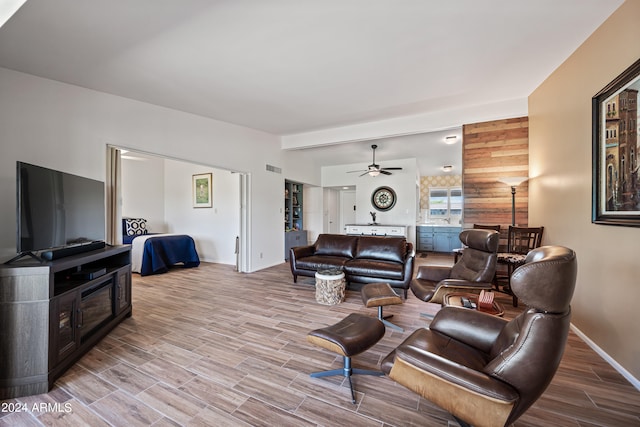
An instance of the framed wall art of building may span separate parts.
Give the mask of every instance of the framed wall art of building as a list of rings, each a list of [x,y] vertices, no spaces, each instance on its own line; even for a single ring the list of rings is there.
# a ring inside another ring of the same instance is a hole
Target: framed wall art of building
[[[638,95],[640,88],[640,58],[592,98],[592,162],[592,222],[599,224],[640,227],[640,161],[638,157],[640,150],[638,115]]]

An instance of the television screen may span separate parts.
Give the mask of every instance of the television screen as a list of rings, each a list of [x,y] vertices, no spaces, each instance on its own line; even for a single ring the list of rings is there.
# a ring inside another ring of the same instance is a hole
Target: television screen
[[[105,219],[104,182],[62,172],[22,162],[17,162],[17,252],[22,253],[105,240]]]

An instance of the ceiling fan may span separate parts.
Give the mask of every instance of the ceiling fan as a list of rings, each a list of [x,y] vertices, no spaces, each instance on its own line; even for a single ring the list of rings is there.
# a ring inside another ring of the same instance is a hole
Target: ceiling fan
[[[365,172],[358,176],[370,175],[374,177],[380,174],[389,175],[393,174],[389,170],[402,170],[402,167],[396,167],[382,168],[377,164],[375,162],[375,151],[378,146],[374,144],[370,147],[373,149],[373,159],[372,164],[368,165],[367,170],[348,171],[348,173]]]

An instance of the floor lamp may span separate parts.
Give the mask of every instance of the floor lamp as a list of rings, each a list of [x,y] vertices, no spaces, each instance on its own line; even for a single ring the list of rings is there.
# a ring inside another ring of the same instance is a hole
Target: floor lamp
[[[512,226],[515,226],[515,201],[516,187],[529,178],[527,177],[506,177],[499,179],[499,181],[510,186],[511,187],[512,201]]]

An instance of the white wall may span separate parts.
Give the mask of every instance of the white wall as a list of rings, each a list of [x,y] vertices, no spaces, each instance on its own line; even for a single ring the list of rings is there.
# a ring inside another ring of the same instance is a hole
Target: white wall
[[[388,162],[390,166],[404,168],[399,171],[393,171],[392,175],[380,175],[373,177],[367,175],[360,177],[358,173],[347,173],[353,170],[366,169],[367,164],[356,164],[322,167],[322,186],[327,187],[356,186],[356,223],[365,224],[372,222],[370,212],[376,212],[376,223],[392,225],[408,225],[408,240],[415,244],[415,227],[417,220],[416,180],[417,170],[417,159],[399,159]],[[389,211],[385,212],[376,211],[371,203],[371,196],[375,189],[381,186],[388,186],[396,191],[397,199],[396,205]]]
[[[0,205],[0,258],[9,259],[16,252],[15,162],[19,160],[103,181],[106,176],[106,148],[108,144],[219,168],[247,172],[250,176],[249,225],[250,237],[249,270],[253,271],[281,263],[284,244],[282,233],[282,191],[285,175],[301,182],[319,185],[319,170],[307,164],[302,166],[299,152],[281,150],[279,137],[247,128],[177,111],[0,68],[0,142],[2,149],[0,160],[0,198],[5,202]],[[266,171],[266,163],[283,168],[283,175]]]
[[[153,156],[143,156],[132,154],[133,159],[122,158],[122,217],[146,218],[150,233],[163,233],[187,234],[194,238],[201,261],[236,265],[235,240],[239,233],[240,209],[239,174],[214,168]],[[192,191],[192,174],[212,173],[212,208],[193,208],[191,199]]]
[[[193,237],[201,260],[234,265],[236,261],[234,250],[236,238],[239,234],[240,212],[239,183],[239,174],[227,171],[170,160],[165,160],[165,175],[164,180],[165,190],[165,219],[170,233],[187,234]],[[192,208],[192,174],[212,173],[212,208]]]
[[[167,233],[167,227],[164,207],[165,203],[164,160],[157,157],[136,157],[136,159],[122,159],[122,207],[121,212],[123,217],[140,218],[146,218],[148,231],[154,233]]]
[[[303,188],[303,224],[304,228],[307,232],[308,243],[314,243],[319,234],[324,232],[322,220],[323,216],[323,203],[322,188],[318,186],[313,186],[305,185]]]

